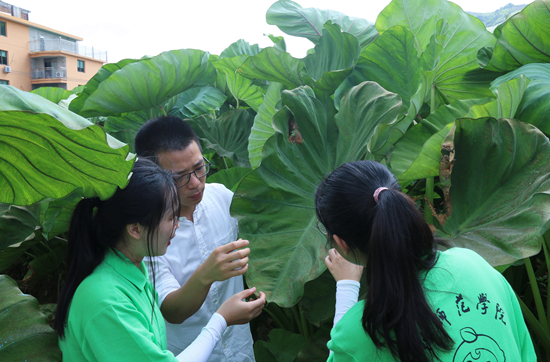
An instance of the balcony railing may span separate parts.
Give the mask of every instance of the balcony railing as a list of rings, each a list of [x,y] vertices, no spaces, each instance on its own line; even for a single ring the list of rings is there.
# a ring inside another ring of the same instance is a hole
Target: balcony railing
[[[67,73],[65,67],[44,67],[42,68],[35,68],[31,70],[31,79],[53,79],[58,78],[67,79]]]
[[[47,39],[41,38],[41,39],[30,41],[30,52],[51,51],[63,51],[96,59],[101,60],[107,63],[107,52],[101,51],[88,46],[83,46],[75,42],[68,41],[60,38],[58,39]]]

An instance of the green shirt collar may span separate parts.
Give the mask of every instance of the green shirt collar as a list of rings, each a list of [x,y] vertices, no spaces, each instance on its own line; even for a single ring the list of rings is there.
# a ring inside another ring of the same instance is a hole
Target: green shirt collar
[[[106,253],[104,261],[108,264],[124,278],[134,285],[140,290],[144,290],[145,285],[149,279],[148,272],[142,260],[139,269],[124,255],[117,250],[109,249]]]

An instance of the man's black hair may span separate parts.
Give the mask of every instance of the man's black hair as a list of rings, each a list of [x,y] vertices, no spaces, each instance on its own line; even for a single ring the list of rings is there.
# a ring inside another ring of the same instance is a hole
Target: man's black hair
[[[140,129],[136,135],[135,140],[135,150],[137,155],[141,157],[150,157],[154,159],[159,153],[164,152],[177,151],[185,149],[195,140],[200,149],[200,143],[198,138],[194,131],[188,123],[178,117],[172,116],[161,116],[147,121]]]

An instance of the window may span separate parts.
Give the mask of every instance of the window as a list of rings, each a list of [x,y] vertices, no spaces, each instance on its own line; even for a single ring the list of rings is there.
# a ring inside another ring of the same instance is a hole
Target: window
[[[85,62],[82,60],[77,60],[77,68],[78,72],[85,72]]]
[[[0,85],[9,85],[9,81],[5,80],[1,80],[0,78]]]
[[[0,65],[7,65],[8,63],[8,56],[7,51],[0,50]]]
[[[6,36],[6,23],[1,21],[0,22],[0,35],[5,36]]]

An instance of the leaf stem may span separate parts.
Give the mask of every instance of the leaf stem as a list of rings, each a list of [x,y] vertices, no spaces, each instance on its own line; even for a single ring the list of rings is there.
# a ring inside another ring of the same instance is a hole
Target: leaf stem
[[[545,350],[548,357],[550,351],[550,338],[548,333],[544,331],[541,325],[536,318],[516,292],[516,296],[519,302],[521,310],[526,321],[529,325],[534,334],[535,334]]]
[[[529,258],[525,258],[524,260],[529,279],[534,299],[535,303],[540,324],[547,335],[550,335],[550,331],[547,320],[541,296],[533,268],[531,262]]]
[[[305,336],[305,332],[304,332],[299,313],[298,309],[296,305],[295,305],[290,308],[293,315],[296,323],[298,327],[299,333],[304,336]]]
[[[426,182],[425,195],[429,201],[429,202],[433,204],[434,184],[434,177],[428,177],[430,178],[426,178]],[[424,210],[424,214],[426,222],[429,224],[433,224],[433,216],[430,208],[428,204],[426,203]]]
[[[164,116],[168,116],[167,112],[166,111],[162,106],[161,104],[159,107],[161,110]]]
[[[543,248],[545,257],[545,261],[547,266],[547,271],[550,271],[550,257],[547,244],[550,240],[550,231],[547,231],[543,236]],[[547,310],[546,308],[547,314],[547,322],[550,327],[550,292],[549,294],[547,290],[547,306],[546,304]],[[547,286],[549,281],[547,277]]]
[[[309,323],[307,321],[300,306],[298,306],[298,310],[300,315],[301,322],[304,333],[304,335],[306,339],[309,339],[310,335]]]

